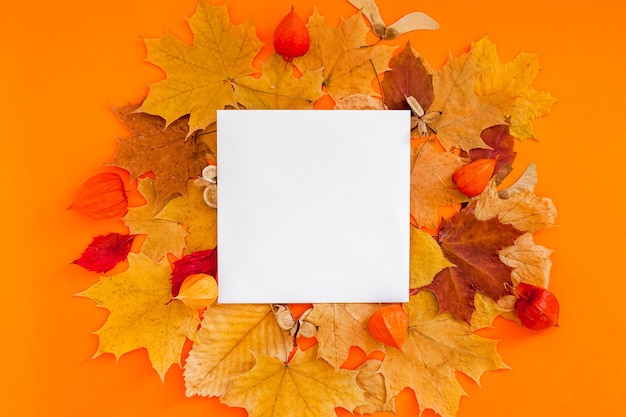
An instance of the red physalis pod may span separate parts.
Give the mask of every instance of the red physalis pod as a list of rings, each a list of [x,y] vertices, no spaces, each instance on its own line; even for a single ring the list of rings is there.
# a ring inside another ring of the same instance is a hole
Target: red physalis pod
[[[471,162],[455,171],[452,177],[453,182],[454,182],[459,190],[468,197],[473,197],[482,193],[487,186],[494,172],[497,160],[497,158],[482,158]]]
[[[541,330],[558,325],[559,308],[559,304],[555,295],[547,289],[532,285],[522,282],[515,288],[514,293],[518,298],[515,304],[515,308],[519,318],[523,325],[534,330]]]
[[[408,331],[408,315],[405,309],[400,305],[390,305],[381,308],[372,315],[368,323],[368,328],[372,336],[378,341],[386,345],[394,347],[401,350]]]
[[[100,273],[106,272],[112,269],[120,262],[125,260],[131,248],[135,235],[126,235],[115,233],[108,233],[110,234],[94,237],[79,259],[75,260],[74,263],[86,269]]]
[[[110,172],[105,172],[94,176],[90,178],[82,184],[69,208],[76,210],[85,215],[95,219],[110,219],[123,217],[127,213],[128,205],[128,200],[123,181],[118,174]]]
[[[281,55],[288,62],[297,57],[303,56],[309,50],[310,44],[310,38],[308,30],[303,20],[298,17],[295,12],[292,5],[291,11],[280,21],[275,30],[274,35],[274,47],[277,53]]]

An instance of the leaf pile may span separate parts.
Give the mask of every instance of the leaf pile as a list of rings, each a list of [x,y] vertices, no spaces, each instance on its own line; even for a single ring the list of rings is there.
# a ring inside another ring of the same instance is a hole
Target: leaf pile
[[[149,61],[163,69],[167,77],[151,85],[144,101],[112,110],[130,134],[119,139],[119,150],[109,165],[128,172],[131,184],[125,184],[122,176],[109,173],[87,180],[70,208],[97,219],[120,218],[130,233],[97,236],[75,263],[101,275],[98,282],[79,294],[111,312],[99,331],[98,353],[122,354],[144,347],[160,378],[183,358],[186,395],[215,396],[228,405],[245,408],[250,416],[330,416],[338,406],[356,414],[395,410],[395,396],[410,387],[420,405],[446,417],[455,416],[463,391],[455,375],[459,371],[478,382],[483,372],[508,368],[496,352],[496,342],[473,333],[476,329],[489,326],[497,315],[515,319],[512,289],[522,282],[546,288],[550,277],[550,250],[534,243],[533,232],[553,226],[556,212],[550,199],[535,194],[536,170],[533,164],[507,189],[501,185],[513,169],[515,141],[534,137],[531,120],[547,114],[554,100],[548,93],[534,90],[531,85],[539,69],[537,55],[521,54],[511,62],[501,63],[492,42],[486,37],[476,42],[468,53],[450,57],[442,69],[435,70],[407,43],[399,50],[390,41],[411,30],[436,29],[438,24],[424,13],[414,12],[387,26],[373,0],[349,0],[358,10],[331,28],[317,9],[305,20],[311,45],[306,54],[286,60],[275,52],[257,69],[252,64],[263,46],[251,22],[232,24],[226,4],[217,7],[201,0],[189,23],[194,36],[190,45],[171,35],[146,40]],[[216,111],[222,109],[311,109],[324,95],[342,109],[408,109],[413,113],[411,187],[410,302],[391,307],[374,304],[313,304],[301,317],[288,306],[213,304],[216,281],[218,286],[216,218]],[[495,160],[495,171],[486,189],[471,199],[457,189],[451,177],[460,168],[483,157]],[[382,308],[400,315],[387,336],[386,321],[369,322]],[[345,363],[354,348],[366,353],[379,352],[354,368]],[[127,202],[126,193],[139,193],[144,203]],[[365,40],[370,31],[381,40],[372,46]],[[194,346],[184,359],[183,345],[188,338]],[[120,273],[116,267],[125,260],[129,266]]]

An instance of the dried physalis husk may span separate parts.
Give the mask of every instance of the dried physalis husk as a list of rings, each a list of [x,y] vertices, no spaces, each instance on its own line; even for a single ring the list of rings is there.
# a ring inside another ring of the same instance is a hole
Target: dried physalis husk
[[[218,293],[218,288],[216,280],[211,275],[199,273],[191,275],[186,278],[181,285],[179,292],[175,299],[180,300],[189,307],[195,309],[199,309],[204,308],[215,303]]]

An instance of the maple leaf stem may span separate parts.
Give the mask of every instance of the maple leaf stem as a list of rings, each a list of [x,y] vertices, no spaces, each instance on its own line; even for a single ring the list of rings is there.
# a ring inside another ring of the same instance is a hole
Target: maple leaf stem
[[[383,104],[386,108],[386,102],[385,104],[384,96],[382,96],[382,90],[383,92],[382,84],[379,77],[378,73],[375,67],[374,63],[372,59],[369,59],[369,61],[371,65],[374,72],[375,78],[376,78],[380,93],[382,98]]]

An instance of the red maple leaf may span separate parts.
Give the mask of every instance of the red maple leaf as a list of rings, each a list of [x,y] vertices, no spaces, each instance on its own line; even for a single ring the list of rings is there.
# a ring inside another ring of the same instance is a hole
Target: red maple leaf
[[[110,234],[94,237],[79,259],[75,260],[74,263],[86,269],[100,273],[106,272],[112,269],[120,262],[126,259],[132,245],[135,235],[127,235],[115,233],[108,233]]]
[[[478,292],[497,300],[508,293],[504,283],[511,284],[511,268],[500,261],[499,252],[506,247],[513,245],[515,240],[524,233],[510,225],[501,223],[495,218],[485,221],[475,219],[473,206],[468,206],[452,219],[443,221],[439,236],[440,244],[445,257],[456,266],[444,269],[437,275],[432,283],[424,288],[432,291],[436,294],[441,312],[452,312],[457,319],[469,322],[474,309],[474,296]]]
[[[173,297],[178,296],[181,284],[188,276],[201,273],[210,275],[217,279],[217,247],[212,249],[194,252],[181,258],[173,263],[172,278],[171,276],[172,286],[172,293]]]

